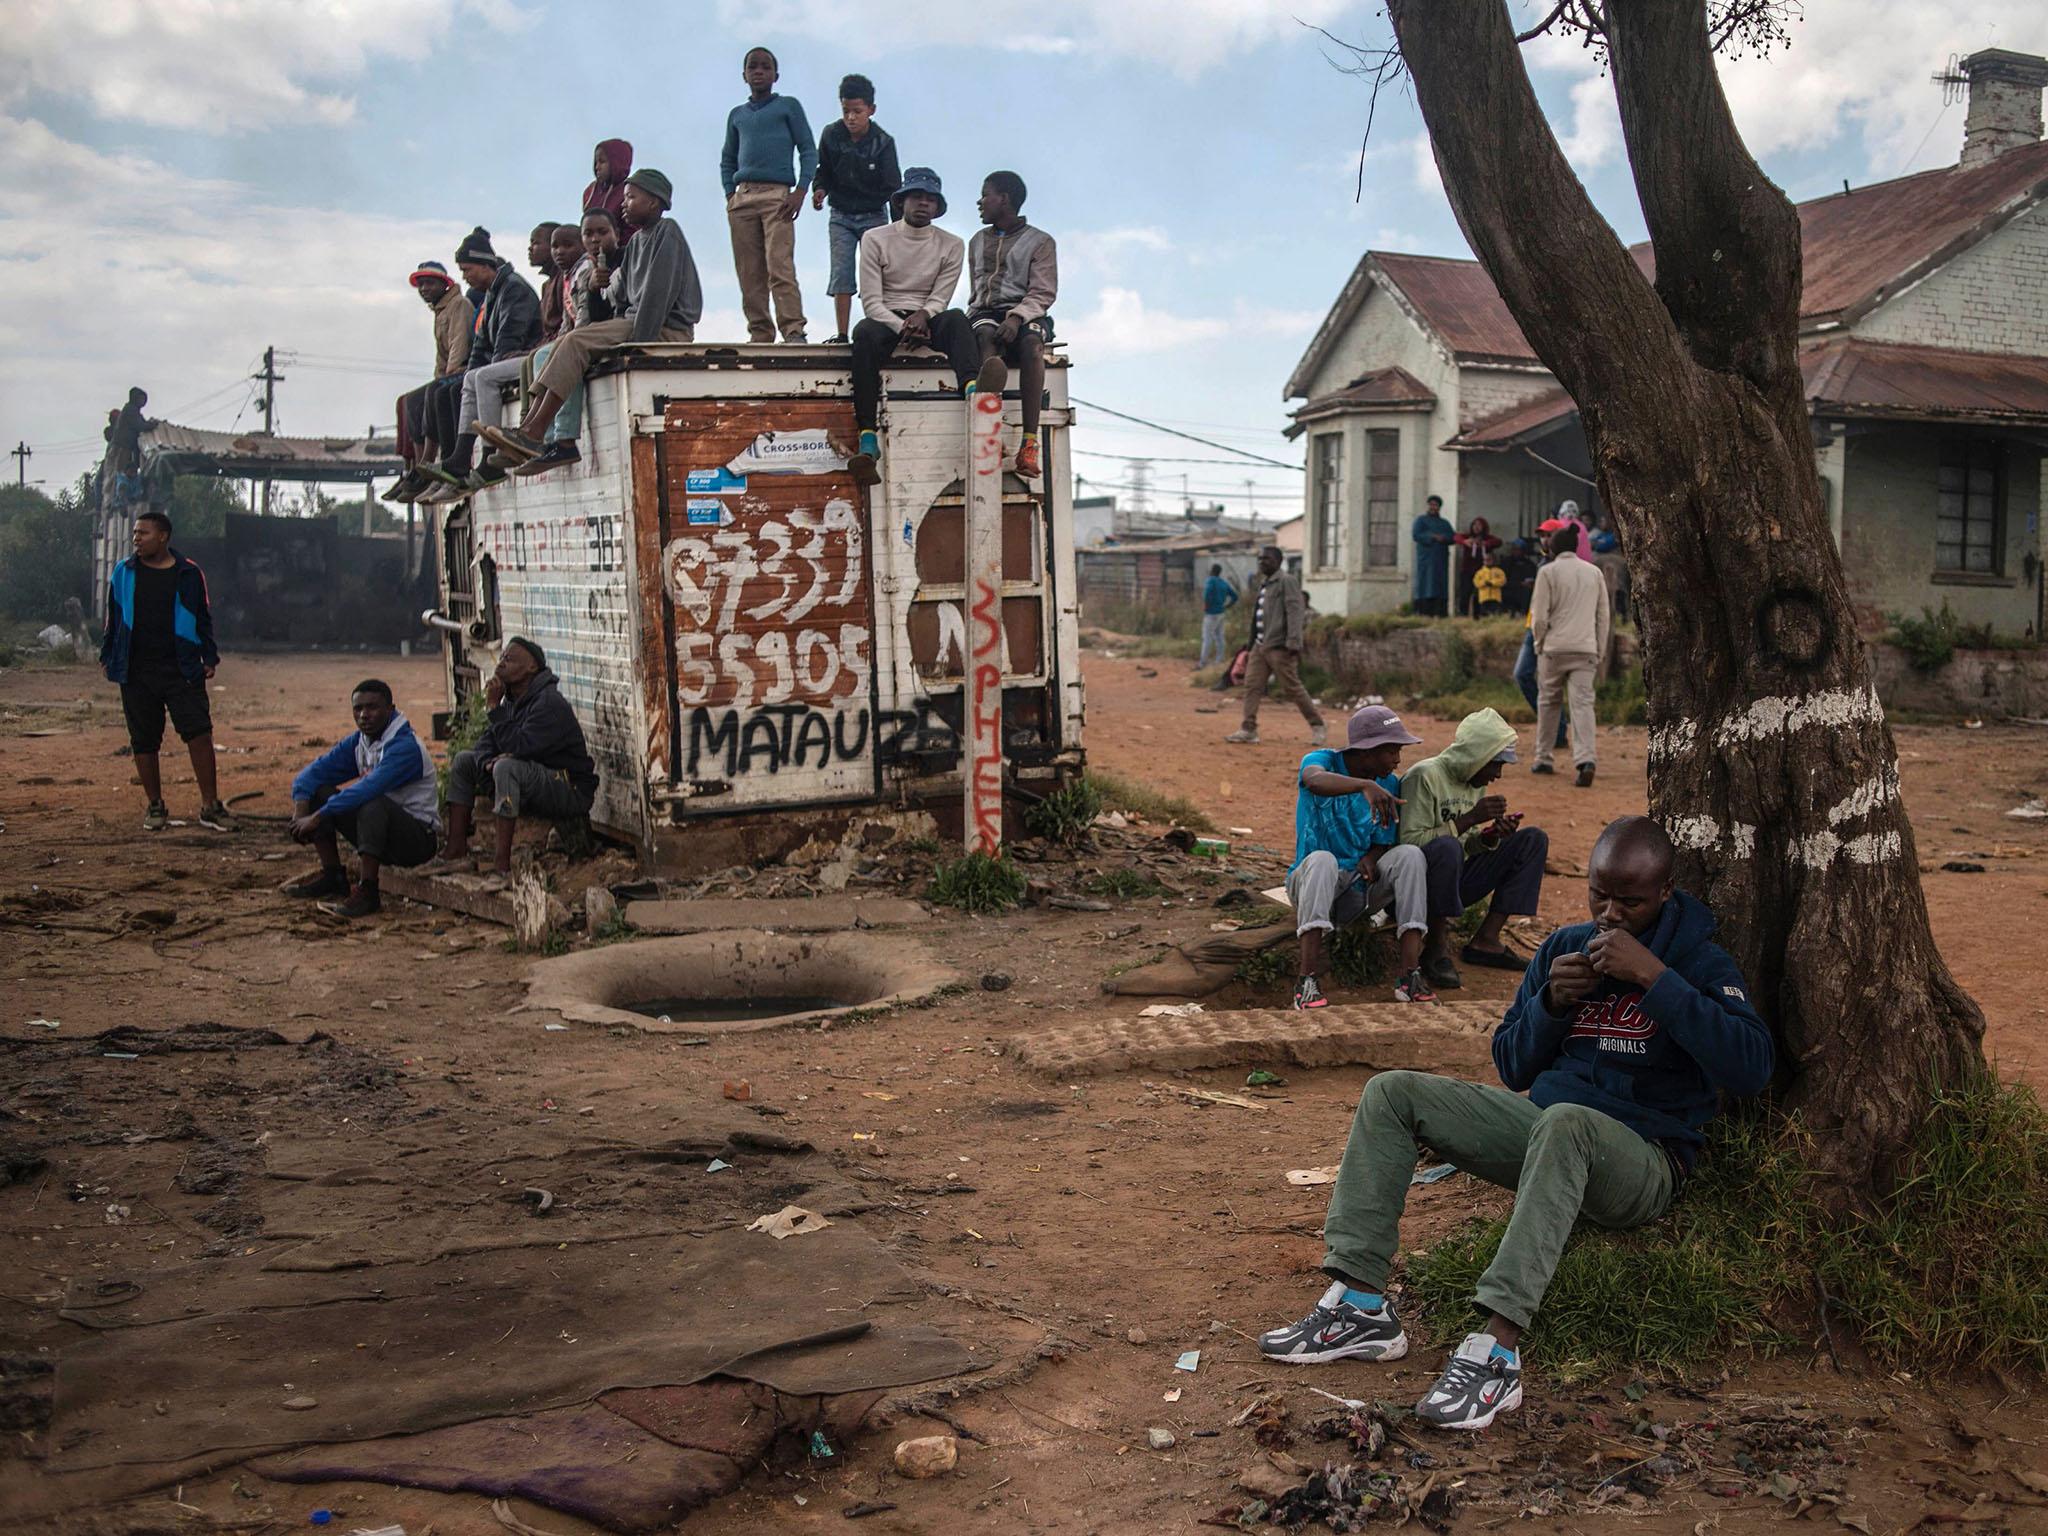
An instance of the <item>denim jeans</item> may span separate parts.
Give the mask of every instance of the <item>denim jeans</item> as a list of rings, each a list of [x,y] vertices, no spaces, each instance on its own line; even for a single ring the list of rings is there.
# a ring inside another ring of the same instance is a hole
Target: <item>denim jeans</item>
[[[827,293],[832,296],[856,294],[857,288],[858,254],[861,238],[865,231],[882,226],[889,222],[887,212],[878,210],[872,213],[846,213],[835,210],[830,213],[828,228],[830,263]]]
[[[1225,637],[1226,613],[1204,614],[1202,621],[1201,646],[1197,668],[1205,668],[1213,663],[1219,664],[1229,660]]]
[[[584,386],[580,381],[563,396],[560,406],[544,436],[544,443],[572,442],[580,435],[584,398]],[[551,341],[533,353],[534,376],[537,380],[556,344]]]

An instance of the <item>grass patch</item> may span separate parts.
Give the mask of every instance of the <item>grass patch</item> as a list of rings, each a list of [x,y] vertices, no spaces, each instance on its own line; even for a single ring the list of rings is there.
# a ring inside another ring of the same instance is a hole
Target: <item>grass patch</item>
[[[1481,677],[1473,679],[1462,688],[1448,694],[1410,694],[1406,700],[1408,710],[1420,710],[1441,719],[1458,720],[1482,708],[1494,708],[1509,724],[1528,725],[1535,723],[1535,714],[1510,678]]]
[[[1139,870],[1128,868],[1119,868],[1098,873],[1084,882],[1084,887],[1090,894],[1121,901],[1149,898],[1163,894],[1164,888],[1157,879]]]
[[[2029,1089],[1986,1081],[1941,1094],[1916,1140],[1898,1186],[1869,1210],[1832,1213],[1803,1161],[1803,1132],[1755,1112],[1723,1117],[1710,1128],[1705,1157],[1673,1211],[1649,1228],[1618,1235],[1583,1226],[1568,1245],[1527,1342],[1540,1368],[1567,1380],[1633,1365],[1680,1369],[1720,1360],[1734,1347],[1776,1352],[1807,1346],[1815,1331],[1808,1323],[1823,1295],[1835,1337],[1857,1339],[1879,1364],[1917,1369],[1993,1362],[2048,1370],[2048,1292],[2039,1279],[2048,1263],[2048,1115]],[[1407,1285],[1434,1337],[1448,1342],[1474,1326],[1473,1290],[1506,1231],[1504,1221],[1475,1220],[1406,1263]]]
[[[1026,875],[1006,856],[992,856],[978,851],[938,866],[927,890],[927,899],[974,914],[1001,911],[1020,905],[1026,890]]]
[[[1062,787],[1026,809],[1023,818],[1026,829],[1034,836],[1070,846],[1080,842],[1103,807],[1100,788],[1090,779],[1084,776]]]
[[[1173,823],[1203,833],[1216,831],[1216,823],[1190,800],[1158,791],[1117,774],[1093,770],[1088,776],[1100,795],[1101,808],[1143,817],[1148,822]]]
[[[1595,714],[1598,724],[1604,726],[1635,725],[1647,724],[1648,714],[1647,698],[1641,667],[1636,665],[1596,686]]]

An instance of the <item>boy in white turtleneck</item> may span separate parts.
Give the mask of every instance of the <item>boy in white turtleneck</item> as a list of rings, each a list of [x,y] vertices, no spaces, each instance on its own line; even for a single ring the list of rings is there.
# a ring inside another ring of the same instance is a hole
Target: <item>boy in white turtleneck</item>
[[[949,306],[963,267],[965,242],[931,223],[947,209],[938,175],[928,168],[912,167],[891,200],[897,220],[865,232],[860,244],[858,289],[865,314],[851,335],[855,415],[860,434],[859,452],[849,461],[856,479],[865,485],[879,482],[879,412],[882,367],[900,344],[944,352],[965,394],[980,389],[1002,390],[1008,371],[1000,356],[983,362],[967,316]]]

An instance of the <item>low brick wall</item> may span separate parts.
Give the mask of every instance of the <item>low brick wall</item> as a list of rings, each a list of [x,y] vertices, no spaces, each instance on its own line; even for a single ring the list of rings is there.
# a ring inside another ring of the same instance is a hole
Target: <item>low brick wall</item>
[[[1452,620],[1376,633],[1345,630],[1340,623],[1323,622],[1312,626],[1303,659],[1327,672],[1345,688],[1360,693],[1428,689],[1442,672],[1452,648],[1461,639],[1470,653],[1470,671],[1476,676],[1509,677],[1519,648],[1521,630],[1496,622],[1477,624]],[[1879,695],[1887,708],[1934,715],[1995,718],[2011,715],[2048,719],[2048,649],[1961,651],[1938,672],[1918,671],[1899,648],[1878,640],[1869,646]],[[1637,659],[1637,636],[1624,629],[1616,634],[1615,668],[1624,670]]]

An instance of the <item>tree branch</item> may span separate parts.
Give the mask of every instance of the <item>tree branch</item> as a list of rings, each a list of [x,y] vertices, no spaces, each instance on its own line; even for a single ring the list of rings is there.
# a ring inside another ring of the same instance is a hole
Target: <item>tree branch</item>
[[[1517,33],[1514,40],[1518,46],[1546,33],[1564,17],[1566,12],[1573,4],[1575,0],[1557,0],[1556,4],[1550,12],[1541,22],[1525,31]]]
[[[1389,0],[1388,11],[1460,227],[1536,352],[1579,400],[1617,398],[1672,381],[1669,364],[1680,355],[1667,313],[1634,262],[1592,203],[1557,143],[1524,68],[1503,0]]]
[[[1740,373],[1755,384],[1795,377],[1801,248],[1797,215],[1789,200],[1760,170],[1737,131],[1716,71],[1706,5],[1700,0],[1608,0],[1610,62],[1629,160],[1656,259],[1656,288],[1696,363],[1717,371]],[[1725,26],[1755,24],[1756,8],[1736,4],[1724,16]]]

